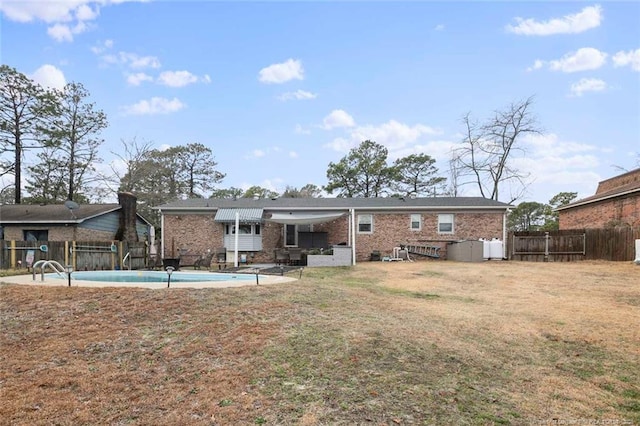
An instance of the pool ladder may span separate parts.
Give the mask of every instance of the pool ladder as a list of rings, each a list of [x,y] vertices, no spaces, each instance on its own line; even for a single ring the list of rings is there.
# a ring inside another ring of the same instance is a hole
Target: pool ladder
[[[65,278],[69,278],[69,273],[65,271],[65,268],[58,262],[54,260],[38,260],[33,266],[33,281],[37,280],[36,279],[36,270],[39,266],[41,269],[41,281],[44,281],[44,273],[47,266],[54,270],[59,276]]]
[[[131,269],[131,265],[130,252],[127,252],[125,256],[123,257],[122,262],[122,268],[124,269],[125,263],[128,259],[129,260],[128,267],[129,272]]]

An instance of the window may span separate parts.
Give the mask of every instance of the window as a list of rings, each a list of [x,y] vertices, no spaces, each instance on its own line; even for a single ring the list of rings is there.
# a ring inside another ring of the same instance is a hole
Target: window
[[[48,241],[48,230],[25,230],[23,231],[24,241]]]
[[[260,225],[256,224],[257,225],[245,224],[240,224],[238,230],[239,228],[239,235],[253,235],[251,234],[260,235]],[[226,225],[225,230],[225,234],[230,235],[235,235],[235,225]]]
[[[358,233],[372,233],[373,229],[373,218],[371,214],[359,214],[357,218],[358,224]]]
[[[413,230],[417,230],[417,231],[421,230],[421,223],[422,223],[420,214],[411,214],[410,221],[410,229]]]
[[[438,214],[438,233],[445,234],[454,234],[454,214]]]

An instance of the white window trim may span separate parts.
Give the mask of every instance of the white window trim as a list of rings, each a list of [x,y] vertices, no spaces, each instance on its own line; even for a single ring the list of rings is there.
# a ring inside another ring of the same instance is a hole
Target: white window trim
[[[371,234],[373,233],[374,225],[373,214],[358,214],[357,217],[357,233],[360,234]],[[370,230],[368,231],[362,231],[360,230],[361,218],[365,217],[366,216],[370,217]]]
[[[438,234],[454,234],[455,232],[455,215],[450,213],[446,213],[448,214],[438,214],[438,229],[437,227]],[[441,231],[440,228],[441,224],[446,224],[444,223],[451,223],[451,231]],[[445,216],[449,219],[449,217],[451,221],[445,221],[443,220]]]
[[[420,214],[410,214],[410,220],[409,227],[411,231],[421,231],[422,229],[422,215]],[[415,215],[416,216],[418,217],[417,223],[418,221],[418,227],[416,228],[413,227],[414,220],[413,221]]]

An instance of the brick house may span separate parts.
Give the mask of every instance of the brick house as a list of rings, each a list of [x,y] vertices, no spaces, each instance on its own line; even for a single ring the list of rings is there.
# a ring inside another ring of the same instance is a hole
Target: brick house
[[[559,218],[559,229],[605,228],[615,226],[640,227],[640,168],[600,182],[596,194],[558,208]]]
[[[156,207],[160,211],[162,232],[161,249],[164,257],[176,257],[183,253],[201,254],[225,248],[228,261],[235,258],[235,222],[237,213],[239,218],[238,253],[251,262],[273,262],[276,248],[299,247],[304,249],[327,248],[337,245],[346,245],[352,248],[354,262],[368,259],[375,250],[387,255],[399,244],[427,244],[440,246],[444,256],[447,242],[485,238],[505,240],[507,210],[513,206],[480,197],[429,198],[303,198],[245,199],[193,199],[177,201]]]

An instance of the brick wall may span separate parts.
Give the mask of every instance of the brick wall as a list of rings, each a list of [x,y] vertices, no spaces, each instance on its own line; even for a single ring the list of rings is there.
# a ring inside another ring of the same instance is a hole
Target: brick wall
[[[445,255],[446,241],[486,238],[503,238],[503,212],[484,212],[480,213],[455,213],[454,218],[454,234],[437,234],[438,213],[422,213],[422,227],[420,231],[410,230],[411,213],[374,214],[373,234],[356,234],[356,257],[357,261],[368,260],[371,252],[375,250],[380,251],[384,254],[390,254],[395,246],[406,243],[436,245],[441,246],[441,255]],[[182,214],[180,215],[164,215],[164,225],[165,257],[173,257],[178,255],[180,249],[187,249],[192,253],[201,253],[223,246],[224,228],[223,224],[214,222],[214,214]],[[261,228],[263,251],[253,253],[252,262],[274,262],[274,249],[283,246],[283,225],[271,222],[264,222]],[[349,242],[347,215],[332,221],[314,225],[313,230],[317,232],[326,232],[329,246]]]
[[[640,183],[640,169],[639,169],[605,180],[600,182],[596,191],[596,195],[610,191],[620,187],[634,183]]]
[[[607,200],[559,211],[559,229],[604,228],[609,226],[626,224],[633,227],[640,226],[640,195],[636,194],[608,200]]]
[[[373,233],[369,234],[356,233],[356,261],[368,260],[372,251],[379,251],[384,255],[391,255],[393,248],[403,244],[415,244],[432,245],[441,247],[441,255],[446,258],[446,241],[453,241],[469,239],[474,240],[481,238],[497,238],[502,239],[503,213],[460,213],[454,214],[454,234],[438,234],[438,214],[434,213],[421,214],[422,220],[422,229],[418,231],[410,229],[411,213],[396,213],[394,214],[373,214]]]
[[[110,241],[114,239],[114,233],[80,228],[73,226],[27,226],[29,227],[5,225],[4,230],[4,240],[15,240],[20,241],[24,240],[24,230],[48,230],[48,241]]]

